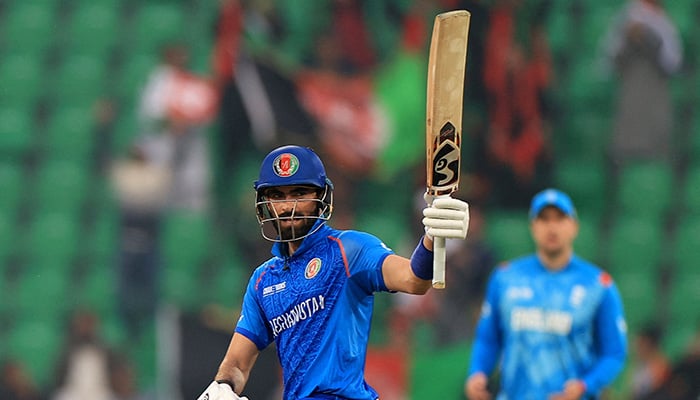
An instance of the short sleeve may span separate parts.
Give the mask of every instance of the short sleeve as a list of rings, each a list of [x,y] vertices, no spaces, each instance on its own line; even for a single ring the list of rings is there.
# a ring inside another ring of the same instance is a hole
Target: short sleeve
[[[383,263],[387,256],[394,254],[393,250],[388,247],[379,239],[371,234],[355,231],[344,231],[337,240],[339,244],[344,257],[347,262],[347,266],[350,278],[367,292],[388,291],[383,279],[382,268]]]
[[[235,332],[243,335],[255,343],[259,350],[266,348],[273,340],[273,335],[269,329],[262,309],[258,301],[258,297],[256,293],[256,283],[262,271],[259,269],[250,277],[244,297],[240,316],[236,327]]]

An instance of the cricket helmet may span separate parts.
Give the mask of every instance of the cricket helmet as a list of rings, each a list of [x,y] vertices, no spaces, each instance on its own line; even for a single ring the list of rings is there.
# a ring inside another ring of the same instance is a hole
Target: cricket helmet
[[[319,229],[331,217],[333,206],[333,184],[327,176],[323,163],[316,153],[311,148],[292,145],[287,145],[272,150],[264,159],[261,165],[258,179],[254,182],[254,188],[256,192],[256,213],[263,237],[268,240],[279,242],[286,242],[300,240]],[[277,214],[273,204],[280,201],[268,199],[265,194],[267,189],[281,186],[311,186],[319,189],[319,196],[314,199],[304,199],[296,200],[296,203],[306,201],[316,202],[318,206],[315,214],[307,216],[295,215],[296,205],[290,215],[282,216]],[[282,237],[280,221],[303,218],[309,222],[307,229]],[[268,227],[274,227],[274,231]]]
[[[264,188],[277,186],[308,185],[324,188],[329,185],[332,186],[331,181],[327,178],[324,166],[317,154],[311,148],[292,145],[286,145],[278,148],[270,152],[263,161],[260,169],[259,178],[255,181],[254,186],[256,192]]]

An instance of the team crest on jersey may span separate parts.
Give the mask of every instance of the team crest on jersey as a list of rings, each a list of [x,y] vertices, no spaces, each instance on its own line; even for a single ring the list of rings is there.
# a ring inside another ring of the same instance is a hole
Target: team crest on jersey
[[[283,153],[278,156],[273,162],[272,166],[275,174],[281,177],[289,177],[293,175],[298,171],[299,167],[299,161],[297,157],[293,154],[289,153]]]
[[[313,258],[307,265],[305,271],[305,278],[307,279],[311,279],[315,277],[317,275],[321,268],[322,263],[320,259],[318,258]]]
[[[612,278],[608,273],[604,272],[600,274],[599,279],[600,283],[605,287],[609,287],[612,283],[613,282]]]

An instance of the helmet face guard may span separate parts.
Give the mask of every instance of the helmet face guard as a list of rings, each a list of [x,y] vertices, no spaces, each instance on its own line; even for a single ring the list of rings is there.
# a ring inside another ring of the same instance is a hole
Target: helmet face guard
[[[319,157],[309,148],[297,146],[284,146],[274,150],[268,154],[262,162],[259,177],[254,184],[256,192],[256,213],[263,237],[268,240],[278,242],[290,242],[300,240],[308,236],[320,228],[331,217],[333,206],[333,185],[326,175],[324,167]],[[281,186],[306,186],[319,188],[319,196],[312,199],[280,200],[271,200],[265,197],[266,189]],[[279,216],[274,206],[277,202],[294,202],[292,211]],[[297,211],[299,204],[306,202],[316,202],[317,206],[311,215],[305,215]],[[295,229],[292,224],[291,231],[285,231],[282,227],[282,221],[305,220],[303,226]]]
[[[282,200],[271,200],[265,197],[264,193],[258,192],[256,203],[256,214],[261,229],[261,233],[264,238],[270,241],[281,242],[291,242],[303,239],[315,232],[329,219],[332,213],[332,189],[327,186],[319,197],[310,199]],[[278,214],[274,204],[282,202],[293,202],[292,210],[282,215]],[[310,214],[304,214],[297,211],[303,203],[315,203],[314,211]],[[293,223],[290,228],[286,229],[282,227],[282,222],[287,221],[297,221],[301,220],[305,221],[301,227],[295,227]]]

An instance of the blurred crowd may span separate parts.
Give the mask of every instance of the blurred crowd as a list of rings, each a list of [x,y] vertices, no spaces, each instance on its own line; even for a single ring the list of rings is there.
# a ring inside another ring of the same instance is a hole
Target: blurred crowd
[[[221,0],[218,12],[211,21],[211,51],[208,72],[195,71],[190,65],[190,47],[185,38],[174,38],[160,48],[159,62],[148,76],[136,106],[139,120],[133,140],[123,153],[105,151],[121,111],[107,98],[98,103],[95,128],[101,144],[96,151],[97,167],[113,187],[119,212],[119,243],[116,256],[118,305],[128,338],[139,338],[155,323],[160,305],[159,291],[165,266],[161,246],[163,226],[171,213],[183,211],[211,216],[220,237],[245,251],[241,256],[251,270],[267,256],[268,246],[260,238],[253,216],[252,174],[245,194],[232,181],[245,167],[279,145],[292,143],[311,146],[325,159],[335,186],[334,226],[343,230],[357,226],[360,210],[399,186],[407,199],[404,213],[419,213],[424,181],[425,77],[432,22],[438,12],[463,8],[472,12],[464,106],[463,188],[458,196],[470,202],[472,220],[468,239],[448,250],[448,288],[420,299],[402,295],[388,306],[390,317],[388,346],[409,348],[416,325],[430,325],[434,347],[445,347],[471,339],[488,273],[502,258],[483,237],[489,208],[524,209],[535,192],[554,184],[553,172],[558,161],[554,146],[554,126],[561,110],[551,93],[560,82],[547,28],[555,0],[335,0],[303,2]],[[667,81],[683,66],[682,46],[672,22],[663,14],[661,1],[634,0],[606,38],[608,68],[620,77],[620,93],[610,154],[616,165],[632,158],[673,158],[670,139],[673,109]],[[5,360],[0,379],[0,399],[81,399],[130,400],[158,398],[152,386],[137,379],[130,353],[106,344],[99,335],[100,315],[82,310],[72,317],[54,381],[49,387],[39,387],[17,359]],[[638,336],[629,395],[636,399],[689,399],[669,392],[681,387],[698,394],[697,379],[700,354],[697,343],[678,363],[659,353],[660,332],[651,327]],[[207,347],[202,337],[226,335],[219,314],[212,323],[211,308],[200,314],[181,317],[187,327],[202,326],[203,332],[183,336],[183,348]],[[183,351],[181,365],[196,364],[209,376],[221,354]],[[207,379],[188,372],[190,378],[176,374],[182,398],[194,398]]]

